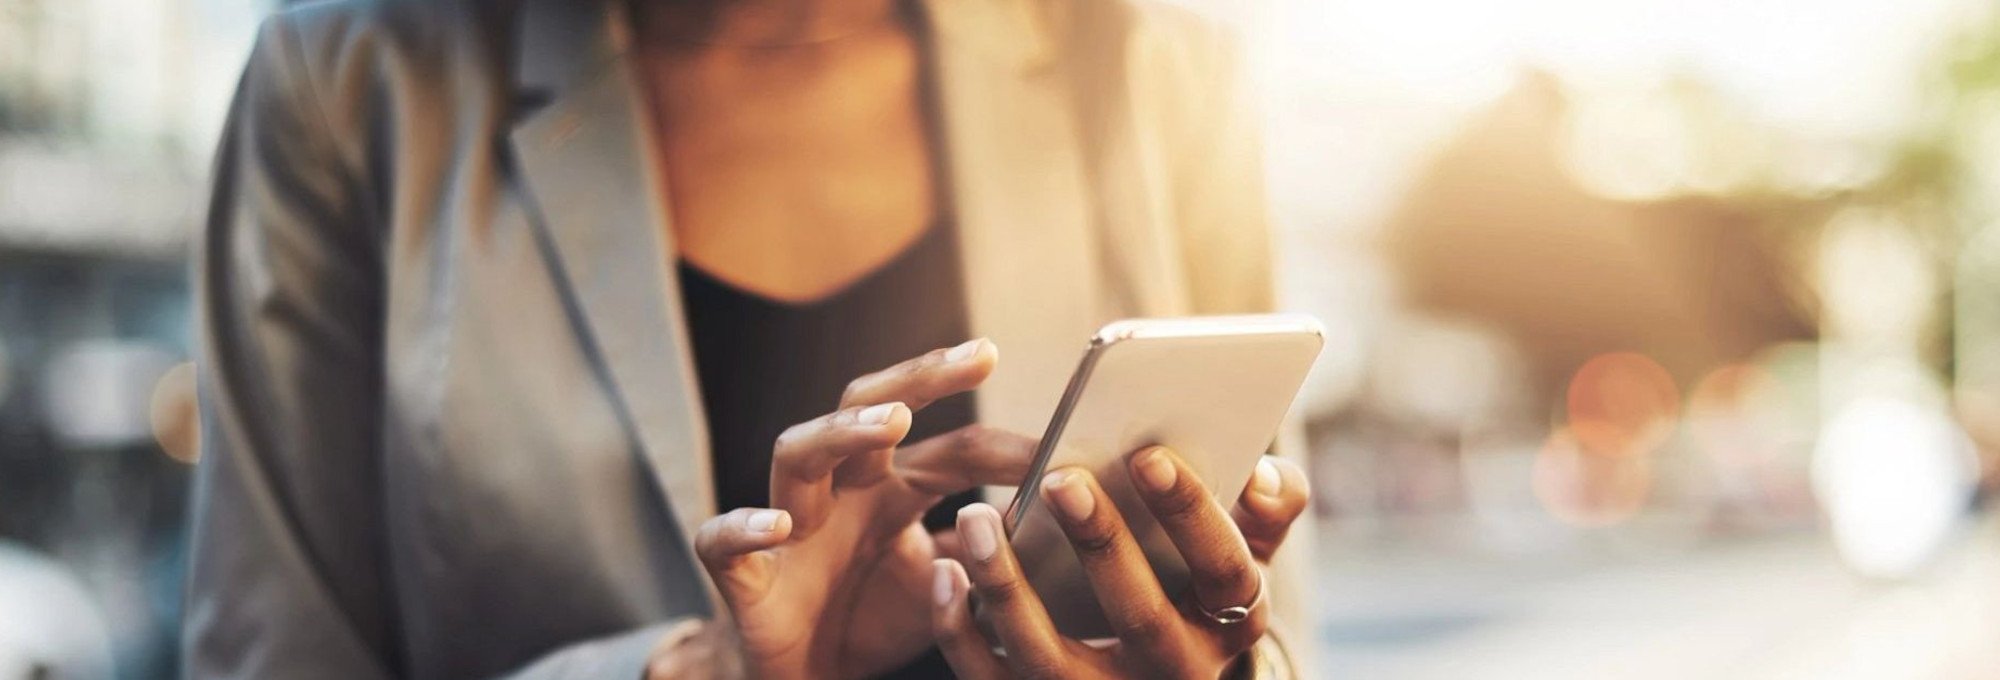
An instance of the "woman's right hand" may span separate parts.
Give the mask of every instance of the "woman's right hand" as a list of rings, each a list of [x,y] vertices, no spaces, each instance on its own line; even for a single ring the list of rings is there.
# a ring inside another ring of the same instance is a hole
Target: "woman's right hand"
[[[985,484],[1018,484],[1032,464],[1034,439],[973,426],[898,449],[916,411],[943,397],[971,390],[985,380],[997,362],[997,348],[983,339],[941,349],[851,382],[834,412],[788,429],[776,442],[771,480],[772,508],[742,508],[708,520],[695,538],[696,549],[731,611],[747,675],[760,678],[855,677],[879,674],[907,662],[931,646],[927,600],[933,559],[941,557],[940,545],[956,545],[955,539],[926,532],[921,515],[944,496]]]

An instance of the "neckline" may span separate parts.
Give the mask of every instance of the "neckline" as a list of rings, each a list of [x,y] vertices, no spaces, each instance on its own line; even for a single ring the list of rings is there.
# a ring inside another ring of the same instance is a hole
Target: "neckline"
[[[949,227],[943,220],[935,220],[922,233],[882,263],[851,281],[823,295],[810,299],[798,301],[781,300],[751,290],[694,263],[683,257],[675,261],[683,279],[692,276],[705,282],[709,287],[724,291],[735,297],[751,301],[768,308],[804,311],[827,308],[845,301],[864,289],[874,286],[891,274],[911,266],[929,251],[939,248]],[[954,254],[946,253],[939,256],[950,256]]]

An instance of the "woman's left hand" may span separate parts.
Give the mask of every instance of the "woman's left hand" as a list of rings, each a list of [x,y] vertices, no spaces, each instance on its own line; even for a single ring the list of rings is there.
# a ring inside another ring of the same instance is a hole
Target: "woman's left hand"
[[[1070,467],[1045,476],[1041,491],[1078,555],[1099,602],[1118,639],[1113,645],[1097,647],[1059,635],[1039,598],[1027,581],[1002,529],[1000,515],[990,506],[975,503],[959,513],[958,525],[965,561],[937,560],[932,626],[943,651],[960,678],[1218,678],[1266,635],[1268,612],[1262,563],[1268,561],[1308,502],[1304,472],[1288,462],[1266,456],[1234,510],[1224,510],[1185,464],[1166,449],[1155,447],[1138,452],[1127,461],[1134,485],[1191,570],[1191,589],[1184,593],[1165,593],[1115,505],[1088,472]],[[990,641],[975,625],[967,595],[976,590],[999,640]]]

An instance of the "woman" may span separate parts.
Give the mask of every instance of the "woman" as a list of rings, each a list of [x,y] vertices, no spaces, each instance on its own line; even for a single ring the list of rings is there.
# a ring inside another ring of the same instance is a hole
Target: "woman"
[[[1108,0],[732,0],[353,1],[302,6],[266,22],[248,65],[225,137],[201,263],[203,429],[186,650],[191,677],[819,677],[943,671],[920,656],[935,646],[963,677],[1193,675],[1284,670],[1281,655],[1269,651],[1261,571],[1305,503],[1303,476],[1289,464],[1265,464],[1241,504],[1224,511],[1167,451],[1137,452],[1131,465],[1196,574],[1194,593],[1161,593],[1088,474],[1060,470],[1046,483],[1122,637],[1105,649],[1059,638],[1020,579],[990,506],[961,497],[936,514],[957,527],[933,533],[918,520],[940,498],[1024,475],[1033,432],[1045,423],[1083,337],[1109,317],[1257,310],[1270,298],[1254,136],[1233,92],[1228,50],[1180,14]],[[969,626],[969,590],[994,606],[996,640]],[[1229,624],[1214,612],[1248,606],[1250,621]]]

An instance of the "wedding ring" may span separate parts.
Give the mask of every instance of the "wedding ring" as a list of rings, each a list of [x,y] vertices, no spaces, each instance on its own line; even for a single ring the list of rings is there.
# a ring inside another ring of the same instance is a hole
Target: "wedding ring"
[[[1199,612],[1215,623],[1221,625],[1229,625],[1239,623],[1248,619],[1254,609],[1263,604],[1265,597],[1265,579],[1260,569],[1256,593],[1248,604],[1238,606],[1234,606],[1211,611],[1201,604],[1199,598],[1195,597],[1195,605]]]

